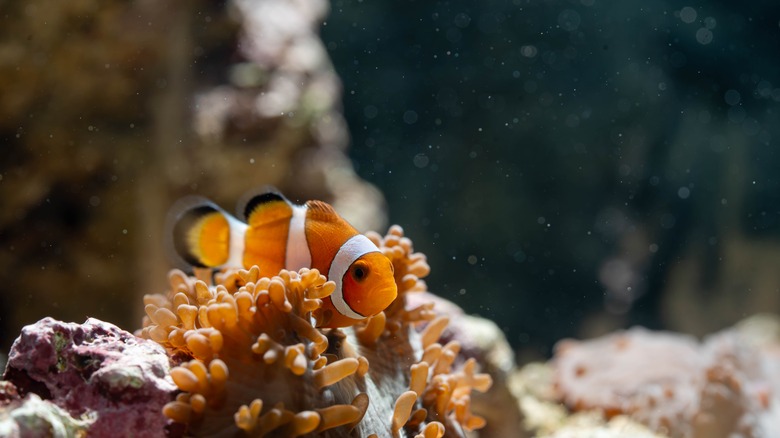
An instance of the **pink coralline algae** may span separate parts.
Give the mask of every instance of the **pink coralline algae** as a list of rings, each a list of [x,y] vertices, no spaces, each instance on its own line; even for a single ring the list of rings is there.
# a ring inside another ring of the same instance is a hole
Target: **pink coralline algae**
[[[778,380],[778,356],[770,354],[772,349],[753,345],[739,330],[728,330],[711,336],[702,343],[689,336],[635,328],[589,341],[562,341],[557,347],[553,363],[558,398],[574,411],[601,410],[607,418],[625,414],[656,432],[675,438],[724,438],[735,437],[754,438],[778,436],[780,425],[777,414],[780,388]]]
[[[141,339],[108,323],[89,318],[84,324],[66,323],[47,318],[25,327],[11,349],[3,378],[5,399],[0,405],[9,404],[19,413],[19,407],[45,412],[62,417],[68,414],[83,426],[82,434],[88,424],[89,436],[134,437],[165,436],[167,420],[162,414],[162,407],[172,399],[176,388],[168,375],[169,359],[164,349],[152,341]],[[29,425],[22,425],[11,428],[9,435],[28,436],[39,433]],[[66,437],[74,433],[63,429]],[[49,423],[54,435],[57,428]],[[16,390],[23,401],[13,395]]]

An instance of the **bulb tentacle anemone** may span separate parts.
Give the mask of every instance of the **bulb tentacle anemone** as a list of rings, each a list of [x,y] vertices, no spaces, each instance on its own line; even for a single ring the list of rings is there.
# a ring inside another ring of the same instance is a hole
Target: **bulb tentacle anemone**
[[[187,425],[188,433],[195,436],[299,436],[315,432],[327,436],[348,436],[356,430],[362,436],[462,436],[464,430],[474,430],[484,426],[486,420],[470,411],[471,391],[485,392],[491,385],[490,375],[478,373],[475,359],[457,362],[460,346],[456,341],[439,342],[450,320],[436,314],[433,302],[407,309],[406,294],[428,290],[423,279],[430,271],[425,255],[414,251],[412,243],[399,226],[392,226],[385,237],[369,231],[366,235],[392,263],[399,296],[383,311],[343,329],[318,329],[318,318],[322,318],[323,300],[334,292],[336,285],[315,269],[283,270],[268,277],[255,266],[248,269],[228,269],[215,273],[197,269],[192,277],[178,270],[170,271],[168,293],[145,295],[143,327],[137,334],[162,344],[177,364],[170,374],[181,393],[162,410],[170,420]]]

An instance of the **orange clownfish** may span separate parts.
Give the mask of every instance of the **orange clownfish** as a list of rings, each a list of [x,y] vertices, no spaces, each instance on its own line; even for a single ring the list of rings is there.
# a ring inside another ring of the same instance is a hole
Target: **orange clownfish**
[[[328,204],[321,201],[309,201],[302,205],[295,205],[278,193],[270,192],[253,197],[244,208],[245,224],[212,203],[204,200],[185,209],[175,216],[172,233],[174,249],[188,263],[195,266],[219,268],[228,267],[247,268],[257,264],[262,275],[276,275],[281,269],[296,270],[303,268],[315,268],[337,284],[335,291],[323,301],[325,320],[320,322],[320,327],[344,327],[383,311],[398,295],[391,262],[370,239],[359,233]]]

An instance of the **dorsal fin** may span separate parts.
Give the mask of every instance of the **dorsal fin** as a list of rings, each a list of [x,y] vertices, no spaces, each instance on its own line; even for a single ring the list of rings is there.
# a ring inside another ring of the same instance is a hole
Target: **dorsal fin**
[[[311,213],[319,217],[325,217],[323,216],[333,215],[338,216],[338,214],[332,206],[322,201],[316,200],[310,200],[305,204]]]
[[[243,260],[245,266],[257,265],[264,275],[275,275],[285,266],[290,225],[294,212],[294,206],[279,193],[270,192],[254,196],[247,204],[245,210],[246,220],[248,227],[245,235],[246,249]]]
[[[251,223],[253,216],[259,214],[264,208],[272,206],[275,202],[282,202],[289,205],[290,203],[284,196],[277,192],[266,192],[252,197],[246,204],[244,208],[244,218],[247,223]]]
[[[218,207],[206,200],[197,200],[194,204],[191,199],[186,199],[178,208],[174,207],[174,222],[172,231],[173,245],[176,252],[183,260],[193,266],[208,267],[222,266],[229,258],[230,225],[227,215]]]

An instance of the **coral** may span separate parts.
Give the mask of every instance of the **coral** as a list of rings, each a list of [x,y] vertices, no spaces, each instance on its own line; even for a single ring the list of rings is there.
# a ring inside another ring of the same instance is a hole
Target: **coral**
[[[625,415],[658,433],[673,437],[712,438],[774,436],[777,432],[778,404],[776,380],[777,357],[772,354],[773,348],[759,348],[748,340],[745,334],[733,329],[712,335],[702,343],[691,337],[671,333],[655,332],[636,328],[589,341],[565,341],[558,344],[553,362],[554,383],[558,398],[576,412],[601,411],[608,418]]]
[[[88,427],[93,436],[162,436],[167,420],[160,412],[163,406],[172,399],[175,387],[168,377],[169,361],[164,349],[154,343],[137,337],[111,324],[89,318],[84,324],[64,323],[46,317],[37,323],[25,327],[13,345],[5,372],[0,398],[11,402],[2,410],[22,427],[21,419],[28,418],[22,423],[31,424],[38,420],[51,425],[53,431],[69,425],[82,429]],[[21,401],[14,394],[14,388],[25,399]],[[78,418],[87,416],[89,421]]]
[[[95,421],[95,417],[87,415],[83,418],[74,418],[66,411],[55,404],[42,399],[34,393],[22,400],[18,400],[7,406],[0,408],[0,436],[10,438],[38,438],[51,437],[56,438],[83,437],[87,436],[87,431],[90,425]]]
[[[190,278],[178,270],[170,272],[170,291],[165,295],[145,295],[146,315],[140,336],[160,342],[174,358],[181,358],[181,363],[170,374],[182,393],[163,410],[169,418],[188,425],[190,433],[199,436],[232,436],[241,431],[253,437],[270,433],[297,436],[316,431],[326,436],[346,436],[354,430],[361,436],[462,436],[463,431],[484,427],[484,419],[470,412],[471,391],[485,392],[491,385],[490,375],[476,373],[476,360],[472,358],[453,368],[461,346],[456,340],[443,345],[437,341],[448,324],[448,317],[435,315],[432,301],[407,309],[407,295],[427,289],[421,278],[430,272],[424,254],[413,252],[412,244],[399,227],[393,226],[386,236],[366,234],[393,263],[399,296],[384,312],[346,329],[317,329],[316,322],[320,316],[321,299],[333,292],[335,286],[316,270],[282,271],[268,278],[256,267],[246,270],[225,270],[215,275],[212,285],[207,271]]]

